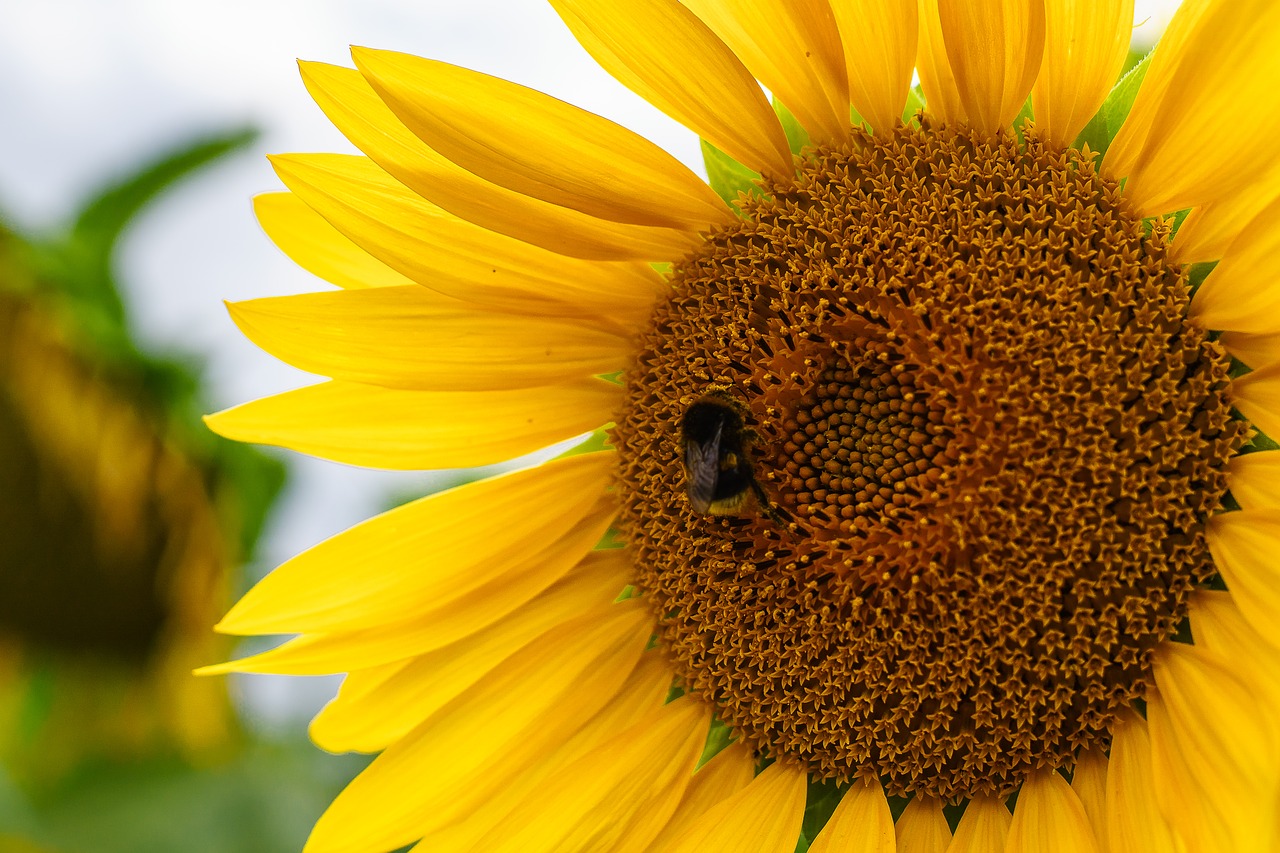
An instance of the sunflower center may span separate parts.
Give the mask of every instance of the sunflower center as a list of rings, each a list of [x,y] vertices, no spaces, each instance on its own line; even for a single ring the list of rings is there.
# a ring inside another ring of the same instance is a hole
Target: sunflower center
[[[927,125],[882,139],[860,136],[848,147],[812,151],[792,179],[744,203],[742,222],[709,235],[703,247],[675,267],[671,292],[643,333],[614,435],[620,466],[621,526],[681,677],[752,745],[803,763],[822,778],[878,777],[895,795],[916,791],[950,799],[1009,791],[1036,768],[1069,766],[1080,749],[1102,744],[1118,710],[1145,693],[1153,647],[1176,631],[1190,590],[1214,572],[1201,528],[1226,491],[1225,464],[1244,439],[1244,426],[1231,418],[1226,355],[1185,317],[1189,296],[1185,272],[1168,259],[1166,227],[1146,228],[1088,157],[1047,147],[1030,130],[1025,141]],[[712,500],[733,473],[740,500]]]

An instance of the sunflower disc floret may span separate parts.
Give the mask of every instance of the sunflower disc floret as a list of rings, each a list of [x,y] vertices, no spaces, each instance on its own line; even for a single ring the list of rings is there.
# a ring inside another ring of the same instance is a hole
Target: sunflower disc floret
[[[1229,358],[1188,316],[1187,272],[1169,259],[1167,224],[1142,222],[1087,153],[1049,147],[1034,131],[990,137],[927,122],[807,152],[794,177],[765,183],[763,194],[743,200],[743,222],[717,230],[674,270],[672,295],[658,307],[640,343],[616,429],[623,530],[681,678],[757,749],[803,763],[822,779],[880,778],[890,793],[918,792],[950,799],[1010,792],[1037,768],[1070,766],[1081,749],[1106,744],[1108,727],[1151,683],[1150,652],[1185,619],[1188,594],[1215,573],[1202,528],[1226,493],[1226,463],[1246,437],[1227,397]],[[686,501],[678,424],[685,409],[712,388],[739,401],[751,431],[754,472],[770,504],[726,518],[697,514]]]

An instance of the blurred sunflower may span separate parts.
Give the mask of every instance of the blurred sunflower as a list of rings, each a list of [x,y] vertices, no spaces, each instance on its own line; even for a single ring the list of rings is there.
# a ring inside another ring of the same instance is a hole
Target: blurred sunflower
[[[272,161],[290,191],[258,198],[259,219],[284,252],[344,290],[232,305],[240,329],[271,354],[333,380],[212,416],[215,431],[359,465],[449,469],[505,460],[594,429],[596,440],[561,458],[424,498],[359,525],[289,561],[252,590],[218,625],[223,632],[300,634],[277,649],[207,671],[348,672],[339,696],[313,721],[312,738],[326,750],[382,751],[318,822],[306,850],[544,850],[1274,850],[1280,799],[1280,587],[1271,558],[1280,543],[1280,455],[1261,431],[1280,432],[1280,241],[1274,88],[1280,71],[1280,4],[1187,0],[1156,51],[1116,84],[1130,41],[1133,0],[750,2],[746,0],[551,0],[574,35],[603,68],[703,138],[711,187],[654,146],[606,120],[517,85],[426,59],[356,48],[356,70],[303,63],[303,79],[326,114],[368,156],[288,155]]]

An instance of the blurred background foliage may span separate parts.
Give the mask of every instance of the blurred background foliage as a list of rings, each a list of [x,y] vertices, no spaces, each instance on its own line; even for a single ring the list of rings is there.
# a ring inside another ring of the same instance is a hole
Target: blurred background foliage
[[[136,343],[116,274],[115,251],[135,216],[176,181],[250,144],[257,134],[248,129],[193,140],[105,188],[55,233],[29,234],[0,210],[0,593],[0,853],[296,852],[324,807],[364,762],[359,758],[334,759],[314,750],[299,732],[293,741],[266,741],[238,721],[224,678],[194,679],[192,668],[229,657],[232,644],[209,630],[247,582],[242,573],[286,476],[282,464],[252,448],[213,436],[199,420],[209,404],[198,365],[190,355],[147,352]]]

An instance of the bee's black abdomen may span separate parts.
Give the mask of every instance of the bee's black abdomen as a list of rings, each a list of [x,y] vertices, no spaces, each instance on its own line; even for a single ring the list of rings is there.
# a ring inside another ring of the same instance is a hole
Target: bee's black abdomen
[[[681,420],[681,435],[687,479],[687,493],[692,507],[698,512],[720,515],[733,513],[743,504],[755,483],[742,417],[729,401],[706,396],[690,405]]]

